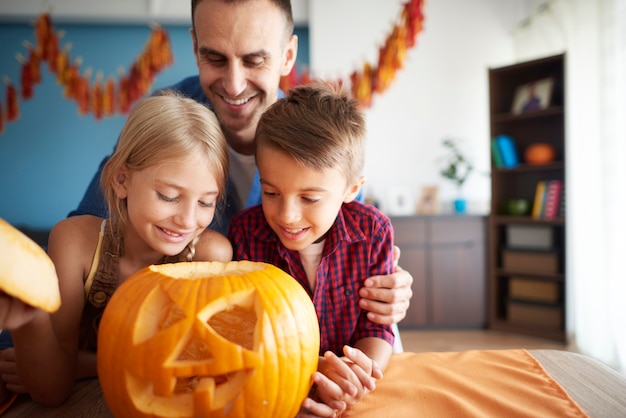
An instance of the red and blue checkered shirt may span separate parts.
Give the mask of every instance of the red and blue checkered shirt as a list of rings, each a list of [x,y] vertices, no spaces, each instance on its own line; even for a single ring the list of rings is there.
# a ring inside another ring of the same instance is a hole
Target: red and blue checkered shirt
[[[375,275],[387,275],[393,272],[393,228],[388,217],[371,205],[355,201],[343,205],[331,229],[325,239],[322,256],[317,272],[315,292],[312,291],[298,252],[285,248],[266,221],[260,204],[237,213],[231,221],[228,235],[234,247],[234,259],[266,262],[279,267],[295,278],[306,290],[313,300],[320,326],[320,355],[329,350],[343,357],[342,347],[347,344],[353,346],[358,340],[368,337],[381,338],[393,346],[394,338],[392,327],[375,323],[367,319],[366,312],[358,307],[359,296],[358,292],[366,278]]]

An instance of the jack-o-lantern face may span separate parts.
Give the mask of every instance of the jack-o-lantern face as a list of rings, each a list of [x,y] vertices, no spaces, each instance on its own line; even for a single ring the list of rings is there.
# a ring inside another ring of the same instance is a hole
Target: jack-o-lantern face
[[[148,267],[127,279],[113,295],[102,318],[98,340],[98,372],[103,393],[113,413],[120,417],[222,417],[264,417],[295,416],[310,387],[310,377],[317,367],[319,344],[319,326],[311,300],[299,283],[281,270],[268,264],[251,262],[188,262]]]

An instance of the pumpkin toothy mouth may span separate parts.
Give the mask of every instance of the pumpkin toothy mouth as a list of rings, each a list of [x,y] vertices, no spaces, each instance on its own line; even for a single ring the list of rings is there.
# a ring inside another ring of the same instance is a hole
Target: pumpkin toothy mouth
[[[170,396],[157,396],[153,391],[153,387],[150,379],[140,378],[127,372],[125,376],[127,388],[142,396],[134,397],[134,404],[138,411],[148,414],[154,414],[158,412],[159,416],[179,417],[184,416],[192,416],[197,403],[207,403],[206,408],[213,411],[227,409],[234,400],[253,372],[253,368],[218,376],[197,376],[182,378],[177,378],[174,390]]]

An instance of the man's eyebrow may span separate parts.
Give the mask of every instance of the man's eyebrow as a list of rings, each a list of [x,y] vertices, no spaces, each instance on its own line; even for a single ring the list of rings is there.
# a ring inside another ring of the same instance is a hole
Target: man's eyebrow
[[[266,58],[272,55],[271,54],[269,51],[268,51],[264,49],[260,49],[260,50],[249,53],[244,55],[245,58],[252,58],[257,57]]]
[[[200,47],[198,50],[198,52],[202,55],[223,55],[222,53],[216,50],[206,47]]]
[[[271,56],[270,52],[264,49],[259,50],[248,53],[243,56],[245,58],[253,58],[257,57],[266,58]],[[226,56],[225,54],[217,50],[211,48],[205,47],[199,47],[199,54],[206,56],[211,55]]]

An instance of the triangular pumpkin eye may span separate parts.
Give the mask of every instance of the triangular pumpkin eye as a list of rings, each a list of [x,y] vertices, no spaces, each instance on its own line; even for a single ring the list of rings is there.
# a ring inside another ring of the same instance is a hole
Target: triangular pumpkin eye
[[[166,329],[187,318],[184,309],[173,300],[161,286],[156,286],[145,298],[138,313],[133,335],[133,344],[138,345],[153,337],[158,333]]]
[[[214,331],[226,339],[248,350],[253,350],[254,342],[254,333],[257,323],[257,316],[255,312],[252,308],[247,308],[236,305],[230,309],[219,312],[210,317],[207,323]]]

